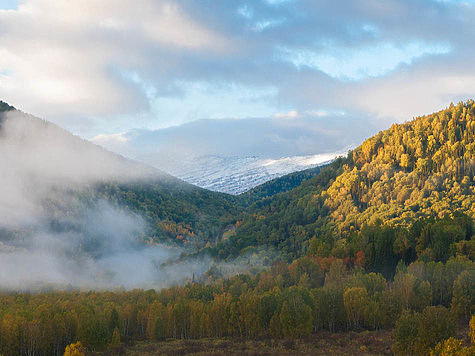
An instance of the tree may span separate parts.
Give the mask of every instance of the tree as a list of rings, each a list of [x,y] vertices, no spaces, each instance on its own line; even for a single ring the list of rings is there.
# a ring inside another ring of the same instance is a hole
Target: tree
[[[429,282],[427,281],[418,281],[415,286],[415,295],[412,304],[415,310],[420,311],[422,311],[425,307],[430,306],[432,297],[432,290]]]
[[[302,337],[311,333],[312,329],[312,317],[311,308],[305,304],[301,298],[294,299],[290,301],[284,301],[280,315],[280,322],[282,329],[282,333],[284,337]]]
[[[260,298],[258,306],[258,313],[260,325],[263,330],[267,330],[269,327],[270,321],[275,314],[279,306],[279,300],[277,296],[273,293],[266,293]]]
[[[109,330],[112,331],[120,326],[119,317],[119,315],[116,309],[117,308],[113,308],[110,315],[109,322]]]
[[[118,328],[116,327],[113,332],[112,334],[110,346],[111,348],[115,348],[120,346],[121,344],[120,338],[120,334]]]
[[[407,154],[402,154],[400,160],[400,166],[406,170],[412,167],[411,157]]]
[[[423,354],[429,352],[430,349],[436,346],[439,341],[447,339],[456,336],[456,321],[455,319],[449,310],[442,306],[432,306],[425,308],[418,318],[418,325],[417,338],[415,348],[416,352]]]
[[[82,344],[78,340],[78,342],[70,344],[71,345],[66,346],[64,354],[64,356],[84,356],[86,355],[86,351]]]
[[[470,356],[475,354],[475,316],[473,316],[469,324],[469,335],[471,339],[471,347],[463,347],[463,343],[462,340],[459,340],[452,337],[446,340],[439,342],[433,350],[431,350],[430,356]]]
[[[462,271],[454,282],[453,287],[453,296],[451,304],[451,307],[453,311],[458,318],[462,317],[466,319],[470,318],[472,310],[471,309],[475,302],[475,273],[472,271]]]
[[[463,346],[463,341],[459,340],[452,337],[442,341],[438,343],[434,349],[430,351],[430,356],[469,356],[474,354],[467,348]]]
[[[350,327],[359,328],[363,318],[368,302],[368,294],[365,288],[357,287],[347,288],[344,293],[343,297],[344,305],[349,323]]]
[[[406,308],[404,309],[409,309],[413,305],[415,294],[415,287],[417,279],[414,275],[407,273],[401,274],[403,275],[398,274],[395,279],[395,286],[396,290],[399,295],[401,300],[401,304]]]
[[[395,345],[395,349],[401,354],[405,355],[414,354],[416,341],[418,332],[418,314],[408,311],[409,310],[404,310],[398,320],[397,320],[394,332]]]
[[[475,347],[475,316],[474,314],[471,318],[469,325],[469,334],[472,346]]]
[[[280,320],[280,316],[278,312],[276,312],[272,317],[269,324],[269,329],[271,336],[275,339],[280,339],[282,336],[282,328]]]
[[[109,342],[111,333],[109,333],[108,326],[106,320],[102,318],[98,315],[94,313],[88,312],[80,315],[80,326],[78,334],[80,338],[88,348],[94,349],[104,349]]]

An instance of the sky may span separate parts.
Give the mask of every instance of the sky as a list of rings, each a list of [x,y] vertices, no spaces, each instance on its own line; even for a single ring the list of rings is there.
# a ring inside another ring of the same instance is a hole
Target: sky
[[[320,126],[348,139],[340,145],[352,145],[395,122],[400,122],[447,107],[449,103],[473,98],[475,91],[475,1],[407,0],[349,0],[329,1],[307,0],[199,0],[133,0],[68,1],[60,0],[0,0],[0,98],[24,111],[49,120],[74,133],[110,148],[126,144],[138,132],[161,132],[175,126],[188,128],[190,123],[205,119],[209,123],[243,121],[250,131],[263,129],[262,120],[269,119],[267,126],[285,127],[290,119],[311,130]],[[247,139],[245,133],[235,138],[236,142]]]

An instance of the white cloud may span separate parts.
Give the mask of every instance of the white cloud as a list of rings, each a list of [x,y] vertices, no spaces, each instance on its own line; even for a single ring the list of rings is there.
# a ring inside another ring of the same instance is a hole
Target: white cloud
[[[293,50],[285,48],[278,49],[278,56],[285,60],[290,62],[300,69],[305,66],[323,71],[332,77],[340,79],[361,80],[370,77],[378,77],[396,69],[401,64],[410,64],[418,58],[429,55],[438,55],[450,52],[450,46],[446,44],[428,44],[412,42],[399,46],[389,43],[382,43],[362,48],[357,48],[351,49],[328,46],[319,53],[306,50]]]
[[[179,96],[175,95],[162,96],[151,100],[151,110],[156,120],[152,127],[156,129],[179,124],[205,118],[210,119],[260,117],[271,116],[275,110],[268,103],[273,101],[277,93],[277,89],[273,87],[254,88],[232,83],[222,83],[190,82],[178,81],[172,85],[183,94]]]
[[[174,2],[164,1],[140,0],[132,2],[123,0],[115,1],[79,1],[45,0],[29,1],[22,2],[17,11],[0,11],[0,71],[7,74],[2,75],[0,85],[0,97],[28,111],[47,116],[71,113],[78,115],[108,115],[116,113],[135,112],[148,106],[148,102],[142,87],[121,75],[121,71],[137,68],[160,66],[149,53],[164,48],[173,51],[199,52],[203,51],[212,52],[229,51],[227,40],[191,17],[188,13]]]
[[[0,98],[26,111],[49,119],[88,137],[103,133],[125,132],[135,128],[156,129],[204,118],[255,117],[270,117],[277,112],[346,112],[386,118],[385,125],[395,120],[407,119],[418,113],[444,107],[449,101],[473,95],[472,87],[475,25],[475,7],[459,1],[360,0],[320,1],[233,1],[109,0],[95,1],[23,0],[17,10],[0,10]],[[458,78],[448,84],[446,78]]]

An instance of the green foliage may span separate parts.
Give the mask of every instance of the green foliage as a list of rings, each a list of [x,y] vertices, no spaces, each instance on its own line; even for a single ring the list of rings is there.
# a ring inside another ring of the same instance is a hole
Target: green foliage
[[[127,208],[145,218],[149,229],[146,233],[156,241],[170,241],[182,244],[196,244],[198,248],[203,247],[207,241],[216,242],[220,236],[226,224],[232,221],[238,210],[239,204],[236,203],[236,198],[226,194],[213,192],[189,185],[174,178],[165,177],[154,181],[124,184],[111,182],[97,185],[92,193],[92,199],[105,199]]]
[[[417,262],[398,270],[394,282],[376,273],[365,273],[358,267],[347,267],[341,259],[310,258],[305,257],[290,264],[275,263],[272,268],[254,276],[239,275],[210,284],[194,283],[161,290],[141,290],[106,292],[55,292],[32,294],[22,293],[0,295],[0,353],[6,355],[21,355],[24,345],[28,345],[27,353],[38,355],[62,354],[66,346],[79,340],[90,351],[119,350],[121,345],[140,340],[156,341],[170,339],[188,339],[230,337],[253,339],[261,337],[286,338],[303,338],[315,331],[326,330],[332,332],[390,329],[396,326],[394,334],[397,349],[402,353],[427,353],[440,341],[455,335],[455,319],[452,312],[439,304],[446,298],[432,298],[432,286],[437,285],[438,275],[432,272],[435,265],[444,277],[446,287],[454,285],[454,281],[465,281],[467,272],[474,270],[474,262],[459,257],[451,259],[445,264]],[[316,284],[310,279],[302,283],[303,276],[316,276],[322,280]],[[447,296],[454,306],[457,297],[454,286],[454,298],[449,290]]]
[[[290,261],[305,254],[309,241],[315,234],[315,230],[326,229],[322,216],[326,215],[326,208],[322,206],[323,200],[313,197],[317,192],[321,191],[334,179],[341,173],[344,159],[340,158],[320,170],[319,174],[303,181],[301,185],[294,189],[287,192],[259,200],[242,212],[235,235],[209,250],[210,253],[221,258],[236,256],[244,249],[249,246],[264,245],[270,245],[275,247]]]
[[[320,170],[319,174],[306,180],[296,188],[256,202],[241,215],[239,225],[234,236],[210,251],[220,257],[237,256],[246,246],[269,245],[277,247],[289,261],[305,254],[340,257],[356,257],[357,251],[365,251],[367,269],[389,277],[401,257],[407,264],[418,258],[445,262],[459,251],[466,255],[472,251],[473,220],[475,211],[475,101],[467,101],[434,114],[417,118],[405,124],[395,125],[367,140],[343,159],[339,159]]]
[[[15,109],[13,106],[11,106],[5,102],[4,102],[0,100],[0,113],[8,111],[16,110]]]
[[[448,309],[442,306],[432,306],[425,308],[418,318],[418,328],[416,344],[416,352],[422,354],[426,353],[440,341],[456,336],[456,321],[455,319]]]
[[[452,337],[448,339],[440,342],[439,342],[435,348],[431,351],[430,356],[469,356],[475,354],[475,347],[464,347],[462,341]]]
[[[395,348],[397,352],[403,355],[407,355],[414,354],[415,350],[415,345],[417,337],[418,327],[417,321],[418,319],[418,315],[408,311],[404,311],[399,318],[396,323],[394,334],[395,344]]]
[[[343,296],[344,298],[344,304],[347,315],[348,321],[350,326],[357,328],[361,325],[361,322],[366,309],[368,306],[368,294],[365,288],[357,287],[351,287],[346,289]]]
[[[453,285],[453,296],[452,300],[451,307],[454,313],[458,318],[462,317],[468,320],[475,311],[475,270],[466,270],[459,274]]]
[[[294,172],[278,178],[276,178],[260,185],[240,195],[239,194],[239,199],[249,205],[259,200],[277,195],[277,194],[284,193],[301,185],[304,181],[316,176],[325,165],[300,171]]]
[[[311,308],[308,304],[312,303],[310,296],[306,302],[303,294],[306,291],[300,290],[296,287],[292,287],[285,291],[283,298],[283,304],[280,313],[280,323],[282,330],[282,335],[285,337],[302,337],[308,335],[312,330],[312,312]]]
[[[435,347],[439,341],[447,339],[456,335],[456,321],[450,311],[442,306],[429,306],[424,309],[422,313],[414,313],[407,311],[403,312],[396,323],[394,337],[396,342],[395,347],[397,352],[401,354],[428,354],[431,348]]]

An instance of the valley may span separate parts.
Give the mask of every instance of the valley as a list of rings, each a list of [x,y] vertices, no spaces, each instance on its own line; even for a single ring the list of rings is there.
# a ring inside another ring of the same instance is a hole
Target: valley
[[[6,355],[28,354],[61,355],[67,346],[72,354],[124,354],[189,352],[244,353],[283,354],[316,353],[321,346],[337,354],[389,354],[422,354],[454,347],[460,355],[473,353],[469,335],[475,333],[474,232],[475,197],[475,102],[467,101],[382,131],[342,157],[327,164],[284,175],[236,196],[199,188],[148,166],[123,158],[72,135],[54,125],[18,111],[2,102],[0,145],[2,175],[0,235],[1,292],[0,301],[0,352]]]

